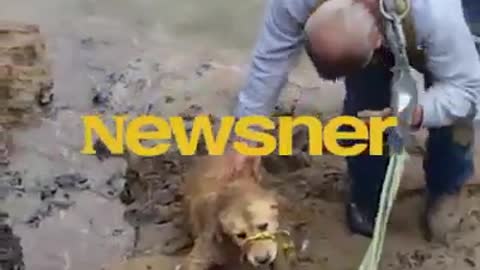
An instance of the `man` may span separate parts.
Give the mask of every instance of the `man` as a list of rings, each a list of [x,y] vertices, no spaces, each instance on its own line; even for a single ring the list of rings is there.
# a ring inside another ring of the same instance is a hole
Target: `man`
[[[381,31],[383,23],[378,0],[329,0],[317,7],[320,0],[270,0],[267,6],[263,27],[255,48],[249,76],[244,87],[240,92],[235,113],[237,117],[252,115],[269,115],[272,110],[303,47],[307,52],[321,78],[333,80],[345,77],[346,95],[344,101],[343,114],[355,116],[362,110],[382,110],[389,106],[392,56],[388,50]],[[460,0],[411,0],[411,24],[415,40],[410,39],[408,49],[411,56],[425,55],[425,58],[411,59],[413,66],[424,73],[426,80],[426,93],[421,99],[412,118],[413,128],[427,128],[429,132],[424,168],[426,173],[427,205],[423,221],[429,237],[442,237],[458,224],[460,218],[457,209],[458,197],[462,187],[473,174],[473,135],[472,120],[476,114],[480,88],[480,63],[471,33],[466,23]],[[346,211],[349,228],[352,232],[366,236],[372,235],[381,187],[388,163],[388,156],[373,156],[363,155],[346,158],[352,185]],[[247,158],[233,151],[229,154],[232,159],[231,173],[241,166]]]

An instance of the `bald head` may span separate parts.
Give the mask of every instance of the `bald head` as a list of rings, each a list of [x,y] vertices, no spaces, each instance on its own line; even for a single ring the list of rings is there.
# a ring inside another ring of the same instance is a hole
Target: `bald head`
[[[320,75],[326,79],[334,79],[344,76],[365,66],[370,61],[374,51],[381,43],[381,39],[375,19],[371,11],[367,7],[370,2],[369,0],[328,0],[317,9],[308,20],[305,29],[307,37],[307,51],[314,60],[315,65]]]

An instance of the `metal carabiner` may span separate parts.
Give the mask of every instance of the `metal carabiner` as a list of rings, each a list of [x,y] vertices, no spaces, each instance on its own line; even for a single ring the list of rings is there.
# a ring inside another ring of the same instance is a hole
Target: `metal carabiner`
[[[380,10],[381,14],[387,19],[392,21],[401,20],[407,16],[410,11],[411,7],[411,2],[408,0],[386,0],[389,1],[395,1],[395,8],[397,12],[393,15],[388,11],[386,9],[385,4],[385,0],[379,0]],[[404,4],[405,2],[405,7],[399,7],[399,2],[397,1],[403,1]],[[399,9],[400,9],[404,8],[403,12],[399,13],[398,14]]]

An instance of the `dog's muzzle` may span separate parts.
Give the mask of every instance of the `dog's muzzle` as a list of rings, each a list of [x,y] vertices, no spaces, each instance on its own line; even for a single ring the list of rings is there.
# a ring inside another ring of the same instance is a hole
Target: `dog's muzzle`
[[[284,230],[282,230],[275,233],[262,232],[248,238],[247,239],[242,249],[244,253],[242,255],[241,260],[245,260],[247,256],[246,252],[255,242],[260,241],[270,240],[276,243],[278,248],[278,252],[282,252],[286,255],[292,255],[295,251],[295,247],[289,232]],[[259,257],[254,259],[259,265],[263,265],[267,262],[270,262],[271,258],[267,256],[265,257]]]

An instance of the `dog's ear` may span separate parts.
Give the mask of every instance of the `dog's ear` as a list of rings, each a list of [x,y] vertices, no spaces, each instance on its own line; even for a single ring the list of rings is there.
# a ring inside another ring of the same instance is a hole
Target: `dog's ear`
[[[223,240],[222,228],[219,220],[219,216],[221,196],[217,194],[211,194],[202,206],[206,209],[207,216],[202,217],[205,224],[205,229],[206,227],[205,234],[211,241],[220,242]]]

